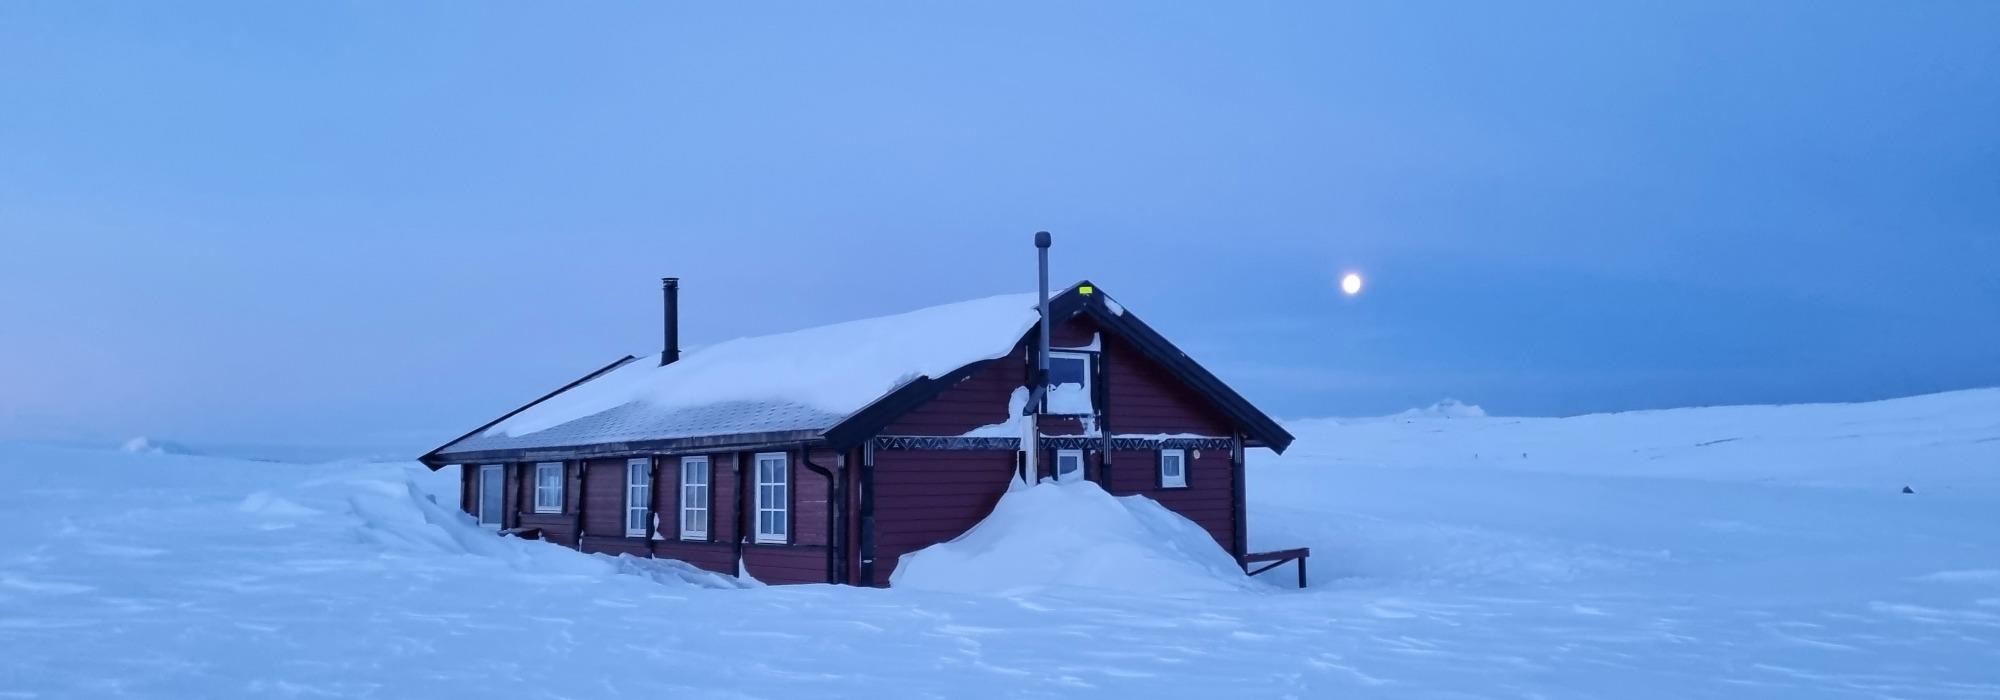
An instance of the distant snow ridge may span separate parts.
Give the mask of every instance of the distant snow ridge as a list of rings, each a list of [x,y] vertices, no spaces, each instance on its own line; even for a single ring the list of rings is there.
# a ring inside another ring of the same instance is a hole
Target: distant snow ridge
[[[143,436],[128,439],[121,447],[122,451],[133,454],[164,455],[168,454],[181,455],[196,455],[200,453],[184,445],[169,441],[157,440]]]
[[[1404,466],[1783,483],[1793,485],[1861,487],[1899,495],[1906,486],[1920,496],[2000,491],[2000,388],[1951,392],[1862,403],[1680,408],[1560,417],[1486,417],[1479,408],[1452,401],[1383,418],[1294,420],[1284,424],[1298,439],[1281,457],[1252,452],[1252,464]]]
[[[1464,403],[1456,399],[1447,398],[1424,408],[1410,409],[1397,414],[1393,417],[1409,419],[1453,419],[1484,418],[1488,415],[1480,406]]]
[[[891,577],[891,587],[967,593],[1011,594],[1053,587],[1073,587],[1172,596],[1184,596],[1251,589],[1256,587],[1221,546],[1199,525],[1143,496],[1114,497],[1093,482],[1044,483],[1006,493],[989,516],[959,538],[903,556]]]

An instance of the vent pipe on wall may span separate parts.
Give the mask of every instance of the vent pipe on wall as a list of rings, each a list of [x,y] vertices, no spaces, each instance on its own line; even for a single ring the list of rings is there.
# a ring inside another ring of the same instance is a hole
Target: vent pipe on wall
[[[1047,390],[1050,335],[1050,316],[1048,298],[1048,250],[1051,244],[1051,235],[1045,231],[1035,233],[1035,244],[1038,250],[1038,308],[1040,320],[1033,367],[1030,378],[1029,399],[1023,410],[1026,419],[1021,440],[1019,478],[1009,489],[1035,484],[1039,477],[1039,425]]]
[[[1045,401],[1048,382],[1051,328],[1050,330],[1048,253],[1052,242],[1050,234],[1044,230],[1035,234],[1035,245],[1038,250],[1039,283],[1038,288],[1039,313],[1041,319],[1037,349],[1035,384],[1032,393],[1039,401],[1034,402],[1039,414],[1042,401]]]
[[[678,338],[678,287],[679,279],[675,277],[663,277],[661,281],[663,293],[664,333],[663,350],[660,357],[660,365],[664,366],[678,360],[680,353]]]

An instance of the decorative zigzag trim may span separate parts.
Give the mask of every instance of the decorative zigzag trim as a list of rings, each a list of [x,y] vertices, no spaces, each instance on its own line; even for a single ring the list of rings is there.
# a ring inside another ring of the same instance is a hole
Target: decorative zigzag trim
[[[1199,449],[1224,450],[1233,448],[1233,440],[1229,438],[1175,438],[1119,437],[1114,436],[1111,440],[1113,450]],[[1046,436],[1039,439],[1043,449],[1099,449],[1102,445],[1102,439],[1097,437],[1075,436]]]
[[[950,437],[928,436],[877,436],[875,440],[875,449],[883,450],[1019,450],[1020,438],[996,437]]]
[[[875,450],[1019,450],[1020,438],[995,437],[896,436],[879,436],[874,439]],[[1226,450],[1235,446],[1232,438],[1163,438],[1113,437],[1111,441],[1113,450],[1199,449]],[[1039,439],[1042,449],[1098,449],[1102,447],[1102,439],[1097,437],[1073,436],[1050,436]]]

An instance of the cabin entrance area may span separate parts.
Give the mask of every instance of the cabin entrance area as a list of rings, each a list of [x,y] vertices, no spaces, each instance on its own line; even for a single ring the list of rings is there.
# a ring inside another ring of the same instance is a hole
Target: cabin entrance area
[[[504,509],[505,477],[502,465],[490,464],[480,466],[477,487],[477,515],[479,522],[482,526],[498,529],[503,526]]]

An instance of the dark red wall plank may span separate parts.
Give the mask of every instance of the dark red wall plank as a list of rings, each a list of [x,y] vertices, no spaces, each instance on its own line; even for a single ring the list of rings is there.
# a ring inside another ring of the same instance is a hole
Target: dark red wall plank
[[[747,545],[744,550],[744,567],[753,578],[768,584],[811,583],[821,583],[827,581],[827,551],[825,547],[811,546],[791,546]]]
[[[1005,491],[1013,473],[1016,453],[1009,451],[880,451],[875,453],[877,534],[876,583],[885,585],[901,555],[957,536],[986,516]],[[953,494],[927,493],[922,486],[925,481],[954,483]]]
[[[1115,434],[1188,433],[1219,437],[1229,436],[1232,431],[1229,421],[1205,399],[1192,389],[1179,382],[1163,368],[1152,362],[1131,345],[1119,338],[1106,338],[1104,345],[1108,394],[1108,420]]]
[[[656,542],[653,549],[658,557],[679,560],[703,569],[731,576],[735,575],[732,544],[721,542],[687,542],[670,540]]]
[[[641,557],[648,556],[649,552],[646,540],[641,538],[614,537],[591,535],[585,535],[580,550],[590,553],[602,553],[611,555],[628,554]]]
[[[1020,344],[1004,357],[991,361],[972,375],[896,421],[884,430],[884,434],[919,435],[960,435],[980,426],[999,423],[1006,420],[1009,399],[1014,389],[1024,385],[1026,345]]]
[[[1230,433],[1229,423],[1208,401],[1120,338],[1103,333],[1089,317],[1078,317],[1056,328],[1051,341],[1054,347],[1083,347],[1098,338],[1109,394],[1109,418],[1115,433],[1192,433],[1222,437]],[[1003,422],[1007,417],[1007,403],[1014,389],[1024,384],[1030,338],[1024,338],[1007,356],[990,362],[965,380],[891,424],[883,434],[906,435],[961,435],[977,427]],[[1072,417],[1045,417],[1041,426],[1046,434],[1078,434],[1083,425]]]
[[[625,533],[626,468],[624,459],[590,460],[585,479],[582,497],[584,521],[583,528],[586,535],[601,537],[622,537]]]
[[[474,486],[474,476],[478,470],[476,466],[459,465],[459,473],[460,507],[462,511],[470,515],[477,516],[475,505],[476,494]]]

